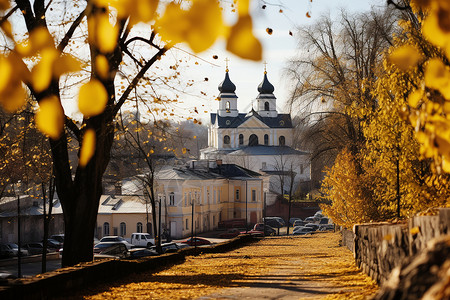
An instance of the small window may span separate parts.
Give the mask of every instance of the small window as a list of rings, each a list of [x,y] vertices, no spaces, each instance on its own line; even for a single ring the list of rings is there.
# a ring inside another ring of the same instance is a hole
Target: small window
[[[282,120],[279,121],[280,126],[284,126],[285,122]]]
[[[262,167],[261,168],[262,170],[266,170],[267,167],[267,163],[266,162],[262,162]]]
[[[174,206],[175,204],[175,197],[174,192],[171,192],[169,195],[169,205]]]
[[[140,222],[138,222],[136,226],[136,229],[137,233],[142,233],[143,231],[143,224]]]
[[[230,120],[226,120],[225,124],[226,122],[226,125],[230,125],[231,123],[231,121]]]
[[[300,166],[300,174],[304,174],[304,166],[302,163]]]
[[[264,145],[266,145],[266,147],[269,143],[269,138],[268,134],[265,134],[264,137]]]
[[[235,194],[235,200],[239,200],[240,198],[240,189],[236,189]]]
[[[227,145],[231,144],[230,143],[230,137],[227,135],[225,135],[223,139],[223,143]]]
[[[265,102],[264,105],[264,109],[265,111],[269,111],[270,110],[269,107],[269,102]]]
[[[285,137],[284,136],[280,136],[279,139],[279,145],[281,146],[285,146]]]
[[[187,218],[186,220],[185,218],[185,229],[188,230],[189,228],[188,223],[189,223]]]
[[[184,193],[184,197],[185,203],[184,202],[185,205],[183,206],[187,207],[187,193]]]
[[[243,145],[244,143],[244,138],[243,134],[240,134],[239,137],[239,145]]]
[[[103,236],[107,236],[110,235],[110,226],[108,222],[105,222],[103,225]]]
[[[252,189],[252,201],[255,202],[256,202],[256,190]]]
[[[228,112],[229,114],[230,110],[230,103],[228,100],[226,103],[226,112]]]
[[[126,235],[126,223],[122,222],[120,224],[120,236],[122,236],[122,237]]]
[[[254,134],[252,134],[251,136],[250,134],[249,141],[249,146],[257,146],[259,144],[258,140],[258,136]]]

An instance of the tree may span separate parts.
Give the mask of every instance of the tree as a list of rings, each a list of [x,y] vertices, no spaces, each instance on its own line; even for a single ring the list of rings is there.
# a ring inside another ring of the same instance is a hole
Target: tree
[[[109,3],[105,1],[36,1],[18,0],[14,2],[3,0],[0,5],[5,14],[0,23],[4,36],[4,50],[0,59],[0,67],[4,75],[0,81],[0,104],[6,111],[14,111],[23,107],[27,92],[40,105],[34,119],[40,130],[48,135],[55,175],[55,185],[63,210],[65,226],[65,241],[62,265],[68,266],[93,259],[92,244],[99,201],[102,191],[102,177],[110,159],[110,152],[114,139],[115,117],[125,103],[144,88],[141,81],[173,45],[180,42],[187,42],[194,52],[199,52],[211,46],[219,35],[223,34],[225,26],[222,20],[222,11],[217,2],[202,0],[196,1],[190,6],[179,3],[168,3],[162,16],[157,16],[156,12],[163,4],[156,1],[117,1]],[[242,57],[257,60],[261,58],[261,45],[252,33],[252,24],[247,1],[239,1],[238,20],[230,29],[227,38],[227,49]],[[84,117],[80,124],[63,112],[62,100],[73,101],[74,95],[78,95],[78,108]],[[71,136],[79,143],[79,161],[73,173],[69,160],[68,147]],[[152,102],[166,101],[164,97],[156,91],[157,86],[153,86]],[[138,22],[148,23],[155,22],[139,31]]]

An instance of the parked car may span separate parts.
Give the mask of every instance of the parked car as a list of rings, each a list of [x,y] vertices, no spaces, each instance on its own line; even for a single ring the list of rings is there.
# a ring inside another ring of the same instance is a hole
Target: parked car
[[[253,231],[257,231],[264,232],[266,236],[272,236],[276,234],[276,230],[270,226],[266,224],[265,227],[263,223],[258,223],[254,225]]]
[[[268,217],[262,220],[265,220],[265,224],[270,226],[274,228],[280,228],[284,226],[279,220],[271,217]]]
[[[42,254],[43,252],[43,244],[41,243],[27,243],[29,244],[25,244],[23,248],[28,251],[29,255],[35,255]],[[48,248],[47,251],[48,252],[50,252]]]
[[[312,228],[313,231],[315,231],[319,229],[319,225],[317,224],[309,223],[304,226],[307,227]]]
[[[6,244],[0,244],[0,258],[2,259],[11,258],[15,256],[13,250]]]
[[[239,235],[241,231],[235,228],[231,228],[233,229],[230,229],[225,232],[219,234],[218,237],[221,238],[233,238]]]
[[[13,243],[7,243],[6,245],[14,252],[14,256],[18,256],[19,250],[19,248],[17,244]],[[25,249],[21,248],[20,250],[21,256],[26,256],[28,255],[28,251]]]
[[[155,245],[155,241],[154,238],[152,238],[150,234],[146,233],[132,233],[131,238],[131,244],[137,246],[150,248],[151,246]]]
[[[129,255],[127,258],[131,259],[135,259],[143,257],[152,256],[156,256],[160,254],[154,250],[149,249],[145,248],[134,248],[129,250]]]
[[[297,226],[299,227],[295,227],[292,234],[295,235],[303,235],[308,234],[313,232],[313,229],[311,227]]]
[[[282,225],[281,227],[287,226],[286,225],[286,223],[283,218],[279,217],[275,217],[277,216],[273,217],[266,217],[266,221],[267,219],[268,221],[272,219],[276,220]],[[274,227],[273,225],[272,227]],[[266,223],[267,225],[267,222]]]
[[[314,223],[316,221],[314,217],[308,217],[303,220],[307,223]]]
[[[300,218],[294,217],[289,219],[289,224],[290,226],[294,226],[295,221],[302,221],[302,219]]]
[[[48,249],[51,249],[56,251],[57,250],[61,249],[63,247],[63,243],[60,242],[54,239],[49,238],[48,240],[47,238],[47,245]]]
[[[100,254],[105,256],[102,257],[106,257],[105,255],[112,256],[110,257],[124,258],[129,257],[129,254],[127,246],[123,243],[119,241],[114,241],[112,242],[101,242],[94,246],[94,254]]]
[[[64,234],[54,234],[56,235],[51,235],[49,238],[57,241],[62,244],[64,243]]]
[[[177,252],[180,248],[177,244],[173,242],[168,242],[170,243],[162,243],[161,246],[163,255],[165,253],[172,253]],[[156,251],[156,246],[153,246],[149,249],[155,251]]]
[[[334,224],[326,224],[322,225],[319,225],[319,229],[317,230],[322,231],[333,231],[334,229]]]
[[[101,239],[100,238],[100,243],[109,242],[120,242],[124,244],[127,248],[128,249],[130,249],[134,247],[134,245],[128,242],[123,238],[119,236],[106,236]]]
[[[319,224],[322,224],[320,225],[325,224],[329,224],[329,218],[325,217],[322,217],[319,222]]]
[[[188,239],[181,242],[182,243],[186,244],[190,246],[196,246],[207,245],[211,245],[211,242],[208,240],[204,238],[196,237],[192,237],[194,238],[188,238]]]
[[[294,223],[293,227],[302,226],[306,225],[307,223],[304,221],[300,220],[296,220]]]

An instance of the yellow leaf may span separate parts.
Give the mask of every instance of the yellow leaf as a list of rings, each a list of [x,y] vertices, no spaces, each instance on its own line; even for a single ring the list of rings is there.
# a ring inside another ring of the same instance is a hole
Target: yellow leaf
[[[261,44],[257,38],[253,35],[252,28],[252,18],[248,15],[243,16],[239,16],[238,22],[231,28],[230,35],[227,42],[227,50],[242,58],[254,60],[256,61],[261,60],[262,56],[262,48]]]
[[[16,49],[21,55],[26,56],[32,56],[36,54],[36,53],[45,49],[52,48],[54,49],[54,44],[53,39],[49,32],[43,27],[39,27],[32,31],[28,40],[28,41],[16,45]]]
[[[416,108],[417,108],[419,102],[422,98],[422,94],[421,92],[416,90],[417,91],[412,92],[408,97],[408,103],[411,107]]]
[[[57,59],[59,54],[57,50],[53,48],[47,48],[42,51],[41,55],[41,59],[38,64],[34,66],[31,72],[31,79],[33,87],[37,93],[41,92],[47,88],[51,82],[52,76],[53,63]]]
[[[446,67],[441,60],[437,58],[432,58],[434,59],[429,60],[425,70],[425,75],[424,77],[426,86],[435,89],[439,90],[446,99],[450,99],[450,73]]]
[[[3,22],[1,24],[1,28],[5,34],[5,35],[11,39],[14,39],[12,31],[12,27],[10,22],[7,20],[3,20]]]
[[[420,233],[420,227],[416,226],[416,227],[411,228],[410,232],[412,235],[416,235],[416,234]]]
[[[79,93],[78,106],[80,111],[84,116],[88,118],[102,113],[106,106],[108,98],[107,92],[105,88],[101,82],[97,80],[93,80],[81,86]]]
[[[39,109],[35,117],[35,122],[39,130],[53,139],[58,139],[63,129],[64,121],[64,113],[58,98],[55,96],[51,96],[44,99],[39,102]]]
[[[103,55],[98,55],[95,59],[95,63],[96,71],[101,78],[103,79],[107,79],[109,76],[109,64],[107,58]]]
[[[419,53],[415,47],[409,45],[405,45],[403,46],[395,49],[389,56],[389,60],[393,63],[400,69],[404,71],[406,71],[411,68],[417,65],[418,62],[422,59],[422,55]]]
[[[61,56],[54,62],[53,67],[53,77],[58,77],[65,73],[82,71],[81,70],[81,65],[80,61],[73,57],[72,55],[65,54]]]
[[[182,148],[182,153],[185,154],[187,150],[185,149],[187,148]]]
[[[1,55],[0,62],[0,93],[2,93],[9,86],[10,82],[10,78],[12,77],[13,73],[13,67],[8,59],[2,56]]]
[[[79,165],[82,167],[86,166],[94,154],[95,153],[96,137],[95,131],[92,129],[88,129],[85,133],[83,139],[82,145],[80,153]]]
[[[108,13],[104,13],[89,17],[88,23],[89,37],[89,42],[97,46],[99,50],[103,53],[110,53],[115,49],[119,30],[117,26],[113,26],[110,22]]]
[[[0,102],[4,110],[8,112],[12,113],[17,111],[24,106],[27,98],[27,94],[20,82],[18,82],[13,84],[1,95]]]
[[[445,173],[450,173],[450,161],[445,157],[443,157],[442,160],[442,168]]]
[[[439,24],[439,20],[438,11],[432,10],[428,16],[424,19],[422,27],[422,31],[424,35],[429,41],[438,46],[445,48],[449,45],[450,38],[450,34],[442,30]]]
[[[140,22],[144,22],[144,23],[152,21],[154,19],[157,7],[158,7],[159,1],[160,0],[137,0],[133,1],[129,1],[131,10],[130,12],[131,18],[131,23],[134,24]]]

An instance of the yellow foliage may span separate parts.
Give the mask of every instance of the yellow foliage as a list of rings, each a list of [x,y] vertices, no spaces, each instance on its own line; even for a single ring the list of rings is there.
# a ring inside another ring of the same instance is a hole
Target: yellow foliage
[[[85,167],[89,162],[93,155],[94,155],[96,146],[96,135],[94,130],[92,129],[87,129],[83,137],[82,148],[81,146],[79,164],[81,167]]]
[[[109,66],[107,58],[103,55],[98,55],[95,59],[95,64],[96,70],[99,75],[102,79],[107,79],[109,76]]]
[[[389,60],[393,63],[399,68],[404,71],[408,70],[408,69],[413,67],[421,60],[422,56],[417,50],[415,47],[409,45],[405,45],[395,49],[390,55]]]
[[[257,61],[262,59],[262,46],[258,39],[255,38],[252,31],[252,21],[250,15],[240,15],[238,20],[236,24],[231,28],[227,43],[226,49],[231,52],[243,58]]]
[[[64,113],[59,100],[56,96],[51,96],[40,101],[39,105],[39,109],[35,116],[35,120],[37,127],[40,131],[48,136],[53,139],[58,139],[62,132],[65,118]]]
[[[88,118],[99,114],[103,112],[106,106],[108,100],[108,96],[107,92],[105,88],[101,82],[97,80],[92,80],[85,84],[80,88],[78,102],[78,106],[80,111],[84,116]]]
[[[97,46],[99,50],[103,53],[110,53],[115,49],[117,42],[119,32],[119,28],[110,23],[109,13],[107,12],[91,16],[88,18],[89,42],[92,44]]]

